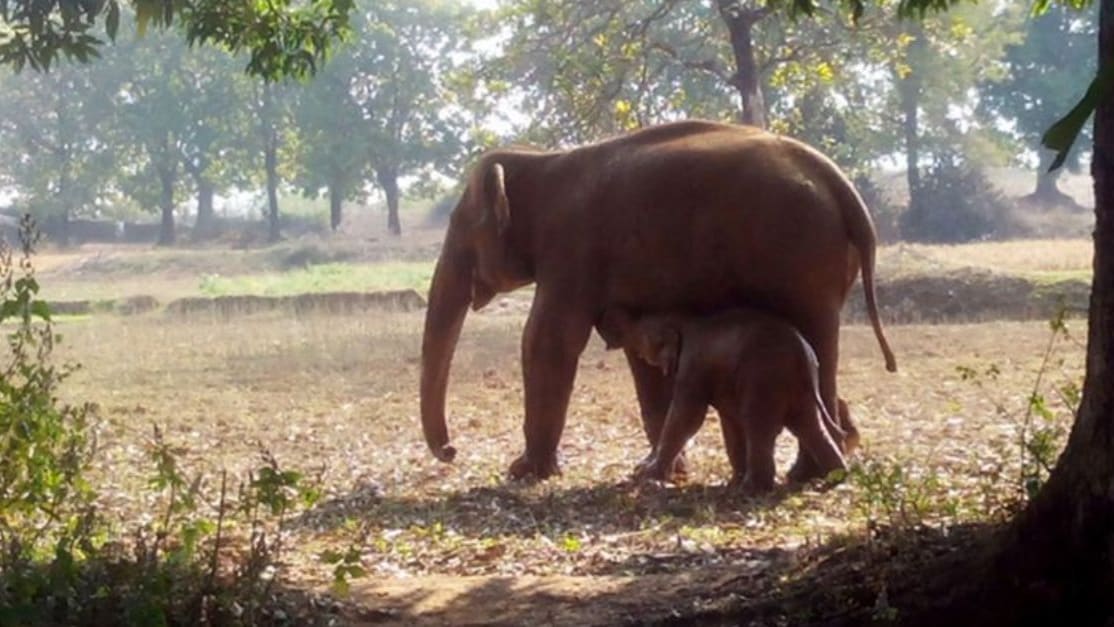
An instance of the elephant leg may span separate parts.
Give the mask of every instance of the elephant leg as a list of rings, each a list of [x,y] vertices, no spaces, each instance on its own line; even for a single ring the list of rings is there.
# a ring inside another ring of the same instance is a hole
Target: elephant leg
[[[837,469],[846,469],[846,461],[840,448],[833,439],[819,411],[814,402],[809,397],[806,407],[793,416],[787,425],[792,433],[796,436],[801,447],[807,451],[823,475]]]
[[[763,493],[773,490],[776,470],[774,452],[777,436],[781,429],[780,416],[770,413],[762,403],[747,402],[744,406],[743,414],[746,443],[746,473],[742,483],[743,493],[750,495]]]
[[[839,344],[839,319],[838,310],[836,314],[808,329],[801,329],[801,332],[809,342],[817,356],[820,394],[830,416],[838,416],[838,398],[836,381],[838,368]],[[808,454],[804,447],[798,441],[798,451],[796,459],[788,474],[789,478],[794,481],[802,482],[819,477],[822,473],[812,456]],[[831,433],[832,437],[842,450],[844,434]],[[854,426],[849,424],[850,429],[845,427],[844,431],[850,433]]]
[[[638,474],[645,478],[664,480],[670,479],[675,460],[682,452],[686,444],[702,425],[707,415],[708,405],[705,401],[682,391],[674,396],[649,464],[642,468]]]
[[[731,483],[741,482],[745,476],[746,468],[746,439],[741,416],[734,410],[721,410],[717,408],[719,415],[726,450],[732,469],[732,476]]]
[[[640,415],[645,433],[652,449],[643,460],[640,466],[648,464],[652,457],[669,410],[673,394],[673,379],[664,376],[659,368],[649,364],[631,350],[624,349],[633,380],[640,409]],[[682,477],[688,475],[683,451],[675,459],[672,475]]]
[[[516,479],[528,476],[544,479],[558,473],[557,448],[565,423],[568,405],[574,381],[579,357],[587,343],[592,326],[588,317],[553,302],[538,292],[525,327],[522,349],[522,362],[525,396],[525,429],[526,451],[511,464],[509,475]]]

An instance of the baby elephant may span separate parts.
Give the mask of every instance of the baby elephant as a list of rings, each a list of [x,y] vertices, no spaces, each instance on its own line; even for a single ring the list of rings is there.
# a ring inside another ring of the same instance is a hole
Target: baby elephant
[[[658,313],[637,318],[619,308],[606,311],[597,328],[610,349],[621,345],[662,370],[667,377],[674,376],[672,404],[653,452],[639,466],[638,475],[664,481],[677,456],[703,423],[709,404],[719,412],[727,451],[734,473],[733,482],[741,481],[746,493],[766,492],[774,487],[775,466],[774,455],[775,439],[784,427],[790,429],[823,472],[847,468],[844,456],[829,432],[842,433],[824,407],[818,391],[818,359],[807,341],[792,325],[756,309],[733,309],[700,318]]]

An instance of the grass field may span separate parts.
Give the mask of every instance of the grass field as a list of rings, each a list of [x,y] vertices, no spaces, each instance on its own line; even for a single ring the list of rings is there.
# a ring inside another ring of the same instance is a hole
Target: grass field
[[[148,294],[165,303],[179,297],[241,294],[276,295],[330,291],[372,291],[412,288],[424,294],[431,278],[441,233],[434,229],[418,229],[403,240],[358,241],[350,239],[293,241],[273,248],[240,250],[181,249],[161,250],[144,247],[112,247],[41,254],[38,264],[44,277],[45,295],[52,300],[111,299]],[[1042,283],[1070,279],[1090,279],[1091,242],[1084,240],[1028,240],[951,245],[900,244],[879,248],[877,266],[880,279],[917,275],[932,275],[963,268],[985,269]]]

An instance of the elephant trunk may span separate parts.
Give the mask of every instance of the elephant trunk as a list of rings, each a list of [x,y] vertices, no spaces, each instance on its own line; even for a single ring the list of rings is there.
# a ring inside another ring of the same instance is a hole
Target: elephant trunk
[[[423,433],[427,444],[435,457],[444,462],[451,462],[457,451],[450,445],[445,415],[446,395],[450,365],[468,307],[471,302],[471,263],[459,255],[452,255],[447,245],[436,265],[429,295],[429,304],[426,314],[422,346],[422,369],[420,387],[420,407]]]

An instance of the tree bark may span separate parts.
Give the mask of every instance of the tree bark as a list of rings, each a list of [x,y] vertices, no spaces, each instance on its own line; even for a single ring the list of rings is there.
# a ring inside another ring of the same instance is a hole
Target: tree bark
[[[728,29],[736,68],[736,72],[732,78],[732,83],[741,96],[741,109],[740,119],[742,123],[762,128],[766,127],[765,103],[761,86],[758,66],[753,46],[752,31],[754,25],[768,14],[769,10],[765,7],[756,9],[744,8],[738,0],[718,0],[719,12]]]
[[[343,189],[338,181],[329,182],[328,191],[330,211],[330,224],[332,231],[336,232],[342,221],[342,211]]]
[[[401,235],[401,226],[399,218],[399,208],[400,194],[398,184],[398,174],[396,168],[389,166],[385,166],[376,170],[378,181],[385,194],[386,198],[388,214],[388,229],[391,234],[396,236]]]

